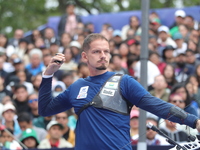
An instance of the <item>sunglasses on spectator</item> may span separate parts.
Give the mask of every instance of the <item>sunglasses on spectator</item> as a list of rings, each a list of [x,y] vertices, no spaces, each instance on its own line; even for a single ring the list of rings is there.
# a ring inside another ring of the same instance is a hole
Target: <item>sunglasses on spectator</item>
[[[28,103],[29,102],[30,103],[37,102],[39,100],[37,99],[29,99]]]
[[[57,120],[63,119],[64,120],[68,118],[66,117],[56,117]]]
[[[176,102],[183,103],[185,102],[182,100],[171,100],[172,103],[178,103]]]

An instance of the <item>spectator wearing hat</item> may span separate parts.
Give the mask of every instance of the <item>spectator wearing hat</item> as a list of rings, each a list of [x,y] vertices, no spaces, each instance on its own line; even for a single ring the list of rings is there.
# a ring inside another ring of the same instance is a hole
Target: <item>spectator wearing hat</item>
[[[139,137],[139,112],[138,108],[132,108],[131,112],[130,113],[130,128],[131,142],[132,145],[136,145],[137,143],[137,141]]]
[[[36,136],[39,141],[40,141],[46,138],[47,134],[47,131],[45,129],[34,126],[32,122],[32,118],[30,114],[26,112],[23,112],[19,114],[17,120],[22,131],[26,131],[28,129],[32,129],[36,132]],[[23,135],[23,133],[19,135],[18,138],[21,139]]]
[[[69,46],[72,52],[74,61],[77,63],[79,63],[79,62],[81,58],[81,46],[79,42],[77,41],[73,41],[69,43],[71,44]]]
[[[72,1],[68,1],[66,7],[66,13],[63,15],[62,15],[58,25],[58,36],[60,37],[64,32],[69,33],[73,38],[75,31],[75,30],[77,26],[78,22],[81,22],[81,18],[76,13],[75,15],[75,10],[76,4]]]
[[[22,132],[22,137],[21,135],[20,141],[29,149],[33,148],[37,148],[38,144],[39,146],[39,141],[36,134],[35,130],[33,129],[27,128],[29,129],[27,129]]]
[[[158,28],[161,26],[161,22],[159,18],[157,17],[152,17],[154,18],[150,18],[150,21],[149,28],[153,31],[156,36],[159,31],[158,30]]]
[[[18,58],[14,58],[12,61],[12,63],[14,67],[14,71],[10,72],[5,80],[5,85],[8,85],[12,80],[12,76],[16,76],[17,75],[17,71],[21,70],[19,71],[24,71],[26,76],[26,80],[27,82],[31,82],[31,80],[32,74],[30,73],[29,72],[25,67],[25,65],[23,61],[19,58],[17,57]]]
[[[122,27],[122,31],[121,36],[122,34],[121,38],[122,36],[122,40],[126,40],[127,38],[127,34],[129,29],[132,29],[133,33],[134,31],[133,35],[135,35],[136,32],[140,32],[141,34],[141,30],[139,18],[136,16],[131,16],[129,19],[129,24],[126,25]]]
[[[57,148],[71,148],[73,147],[72,144],[67,141],[63,138],[62,139],[63,133],[62,134],[63,129],[63,125],[54,120],[53,120],[47,125],[47,129],[49,136],[49,138],[47,139],[42,140],[39,145],[38,148],[40,149]]]
[[[13,130],[13,134],[16,138],[21,132],[21,130],[18,123],[16,117],[17,119],[16,110],[15,106],[11,103],[8,103],[4,105],[2,115],[3,119],[2,117],[2,124],[5,125],[6,128],[11,128],[9,129]]]
[[[136,56],[140,56],[140,45],[139,41],[135,40],[137,39],[131,38],[133,39],[128,39],[127,42],[126,42],[129,48],[129,52],[134,55]]]
[[[177,46],[174,51],[173,54],[175,58],[179,53],[185,53],[185,52],[187,49],[187,43],[185,43],[182,35],[180,32],[178,32],[174,34],[173,38]]]
[[[163,50],[162,54],[162,58],[165,63],[172,64],[172,66],[175,62],[175,58],[173,54],[174,49],[175,48],[170,45],[167,45]]]
[[[168,27],[163,25],[164,26],[160,26],[158,29],[158,37],[157,42],[159,45],[158,49],[159,51],[160,56],[162,53],[163,48],[167,46],[168,45],[170,45],[174,47],[175,49],[177,46],[175,42],[169,35],[169,29]]]
[[[184,24],[184,20],[186,16],[186,14],[184,10],[176,10],[174,14],[175,19],[175,23],[174,21],[173,25],[170,26],[170,29],[175,28],[177,28],[179,25]]]
[[[115,30],[114,31],[112,37],[113,41],[114,40],[116,48],[119,48],[122,42],[121,31],[122,30],[117,30],[119,29]]]

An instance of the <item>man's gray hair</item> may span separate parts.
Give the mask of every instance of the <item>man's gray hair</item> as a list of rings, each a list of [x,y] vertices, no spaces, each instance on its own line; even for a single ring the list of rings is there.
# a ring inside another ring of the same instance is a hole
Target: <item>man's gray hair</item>
[[[36,48],[35,48],[31,50],[29,54],[30,59],[34,54],[38,54],[41,60],[43,56],[43,55],[41,50]]]

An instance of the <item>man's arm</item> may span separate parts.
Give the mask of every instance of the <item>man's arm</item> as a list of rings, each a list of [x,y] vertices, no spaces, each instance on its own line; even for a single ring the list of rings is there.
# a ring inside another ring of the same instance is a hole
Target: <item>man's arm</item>
[[[65,60],[65,56],[63,54],[59,53],[55,55],[57,56],[52,57],[52,58],[47,68],[46,69],[43,74],[43,78],[40,86],[39,93],[39,99],[38,104],[39,110],[39,114],[43,116],[49,116],[55,114],[59,112],[63,111],[65,111],[63,110],[67,108],[63,106],[62,98],[61,96],[59,97],[53,98],[51,92],[52,82],[52,78],[53,74],[57,71]],[[59,63],[60,62],[62,63]]]
[[[193,128],[199,128],[198,131],[200,128],[200,122],[198,121],[198,117],[197,117],[194,115],[190,114],[186,112],[180,108],[170,103],[168,103],[164,101],[149,94],[146,94],[140,101],[137,105],[137,106],[158,116],[165,119],[169,120],[173,122],[176,122],[180,124],[184,124],[189,126]]]

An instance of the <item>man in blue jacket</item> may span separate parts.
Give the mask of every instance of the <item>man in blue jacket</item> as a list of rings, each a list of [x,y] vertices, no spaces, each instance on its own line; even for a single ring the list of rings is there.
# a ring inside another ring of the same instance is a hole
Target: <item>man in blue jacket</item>
[[[155,114],[160,117],[176,122],[187,125],[194,128],[200,128],[200,121],[196,116],[186,113],[178,107],[152,96],[134,79],[128,75],[122,75],[116,74],[107,70],[110,58],[110,53],[108,40],[100,34],[90,34],[84,39],[82,57],[87,64],[91,75],[86,78],[81,78],[75,82],[65,91],[54,98],[51,96],[52,76],[59,68],[65,60],[64,55],[59,53],[53,57],[43,74],[43,78],[39,92],[39,114],[43,116],[50,116],[67,110],[74,107],[75,113],[79,116],[76,128],[76,141],[75,150],[111,150],[122,149],[131,150],[130,133],[130,128],[129,124],[130,118],[129,114],[130,108],[134,105],[140,108]]]

